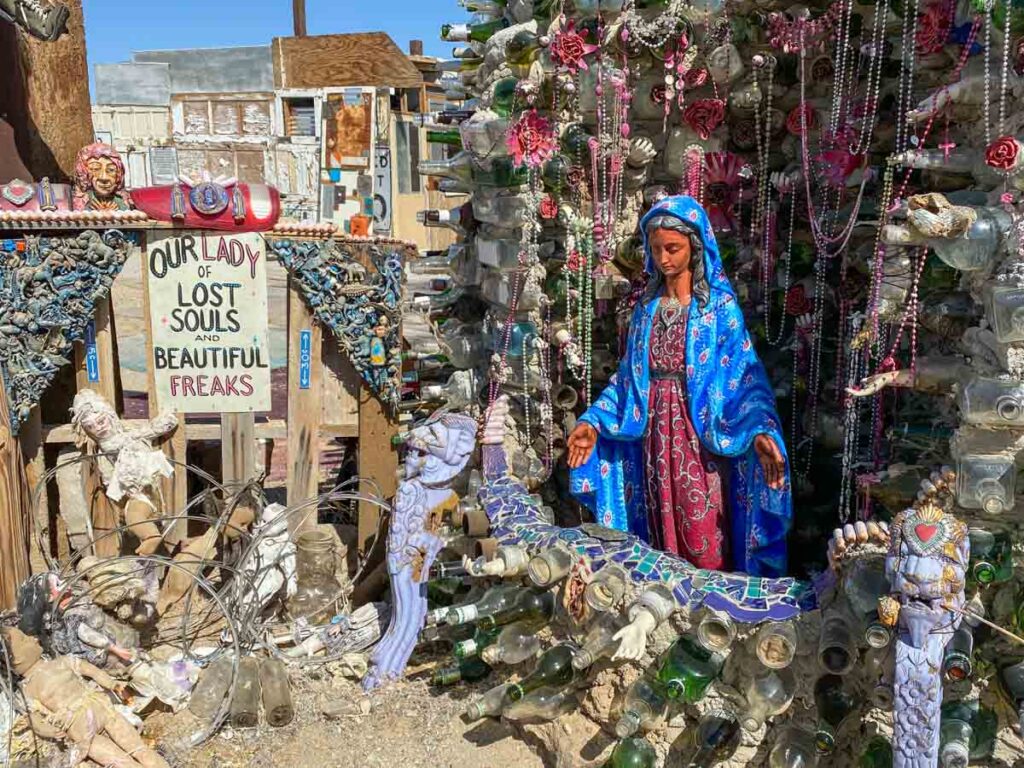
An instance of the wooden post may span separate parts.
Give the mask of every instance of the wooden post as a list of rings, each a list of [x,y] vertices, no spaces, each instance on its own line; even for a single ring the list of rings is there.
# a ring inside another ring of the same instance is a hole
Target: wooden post
[[[253,477],[255,462],[255,415],[251,413],[225,413],[221,415],[222,482],[229,486],[236,486],[233,491],[246,483]]]
[[[55,531],[50,530],[47,488],[42,486],[38,504],[32,505],[35,492],[46,472],[45,448],[42,436],[42,421],[40,408],[33,408],[30,418],[21,424],[18,437],[25,463],[26,487],[29,493],[28,500],[36,536],[30,535],[30,560],[33,573],[46,570],[46,559],[37,541],[53,542]]]
[[[385,498],[393,497],[397,489],[398,454],[392,445],[392,438],[398,431],[397,420],[392,419],[384,409],[379,400],[364,386],[360,392],[358,455],[358,471],[361,476],[373,478],[379,486],[381,495]],[[376,534],[381,510],[379,506],[362,500],[359,504],[357,528],[359,550],[364,553],[369,540]]]
[[[7,609],[14,607],[19,586],[30,573],[30,567],[27,524],[29,513],[29,492],[26,484],[20,444],[12,433],[7,400],[6,387],[0,372],[0,608]]]
[[[288,442],[287,502],[289,506],[318,495],[320,447],[321,389],[322,366],[320,355],[322,335],[320,327],[316,324],[297,284],[289,277],[288,284],[288,410],[287,420]],[[317,525],[317,514],[314,508],[307,514],[296,515],[289,522],[293,530],[308,528]]]
[[[141,250],[141,275],[143,291],[143,316],[145,325],[148,409],[151,419],[161,411],[156,390],[151,322],[151,317],[148,275],[147,242],[143,239]],[[188,490],[188,480],[185,468],[174,463],[174,476],[162,480],[162,494],[165,506],[164,513],[171,516],[181,515],[187,502]],[[162,448],[169,459],[184,464],[187,459],[186,414],[177,412],[178,425],[172,434],[163,441]],[[165,541],[173,546],[188,536],[186,521],[179,521],[165,534]]]
[[[299,37],[304,37],[307,35],[306,12],[306,7],[305,0],[292,0],[293,12],[294,36]]]
[[[117,399],[116,370],[114,366],[113,337],[110,323],[111,303],[109,298],[96,301],[93,323],[94,333],[87,336],[86,342],[77,342],[74,346],[76,384],[77,390],[92,389],[101,395],[115,408]],[[95,462],[89,462],[84,471],[86,482],[86,497],[89,501],[94,535],[99,540],[94,547],[94,553],[102,558],[119,554],[119,536],[105,535],[119,526],[119,511],[106,495]],[[96,446],[90,440],[89,453],[96,453]]]

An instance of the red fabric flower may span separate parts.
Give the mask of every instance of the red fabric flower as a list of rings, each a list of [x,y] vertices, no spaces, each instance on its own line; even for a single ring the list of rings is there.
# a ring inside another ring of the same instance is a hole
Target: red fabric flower
[[[805,288],[801,285],[796,285],[791,287],[787,293],[785,301],[785,308],[786,314],[792,317],[799,317],[813,312],[813,304],[806,295]]]
[[[1013,68],[1015,73],[1019,76],[1024,76],[1024,37],[1020,37],[1012,47],[1013,53]]]
[[[533,109],[522,114],[519,120],[509,126],[506,137],[506,143],[516,165],[526,164],[532,167],[539,167],[551,156],[557,147],[557,144],[550,121],[540,115]]]
[[[721,151],[704,154],[705,207],[714,230],[718,232],[734,231],[736,227],[734,208],[739,199],[739,187],[742,180],[741,171],[748,166],[747,162],[740,156],[728,151]]]
[[[685,88],[692,89],[698,88],[706,83],[709,75],[707,69],[703,68],[695,68],[686,70],[683,76],[684,84]]]
[[[554,198],[547,194],[540,202],[539,211],[541,217],[550,220],[556,218],[558,214],[558,205]]]
[[[582,257],[578,251],[573,250],[572,252],[567,255],[566,268],[571,272],[577,272],[580,268],[582,264]]]
[[[650,98],[653,103],[661,105],[665,103],[667,91],[666,87],[663,83],[652,86],[650,93]]]
[[[689,104],[685,109],[683,115],[684,121],[699,135],[702,140],[707,140],[714,129],[723,121],[725,112],[725,103],[720,99],[700,99]]]
[[[817,127],[817,114],[813,108],[808,102],[802,105],[794,108],[787,117],[786,124],[787,131],[793,135],[798,136],[801,134],[802,121],[801,116],[803,114],[803,120],[809,133]]]
[[[987,165],[998,170],[1005,171],[1015,170],[1021,158],[1021,144],[1013,136],[1002,136],[988,146],[985,153],[985,160]]]
[[[598,50],[598,46],[586,42],[589,31],[585,29],[577,33],[575,26],[575,20],[570,20],[567,25],[553,36],[549,46],[549,54],[552,60],[563,68],[573,73],[583,70],[588,70],[588,66],[584,57]]]
[[[855,155],[845,149],[824,150],[814,158],[818,165],[818,170],[829,185],[837,188],[844,186],[850,175],[862,165],[864,159],[864,155]]]
[[[937,53],[942,50],[949,35],[951,25],[945,2],[937,2],[929,5],[918,17],[917,30],[915,42],[916,51],[920,55],[927,55]]]

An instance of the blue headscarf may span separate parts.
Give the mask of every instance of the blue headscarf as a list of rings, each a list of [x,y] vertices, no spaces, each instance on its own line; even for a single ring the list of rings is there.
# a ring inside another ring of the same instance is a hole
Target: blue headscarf
[[[731,546],[734,570],[760,576],[780,576],[786,573],[786,539],[792,516],[788,461],[784,487],[780,490],[769,489],[752,443],[758,434],[770,435],[786,458],[785,448],[770,382],[749,338],[735,292],[723,269],[716,240],[705,209],[690,196],[671,196],[660,201],[640,220],[648,275],[657,275],[645,228],[652,218],[667,215],[681,219],[700,239],[710,295],[708,302],[691,301],[688,313],[686,361],[686,390],[690,416],[701,442],[709,452],[728,459],[729,511],[732,519]],[[649,539],[642,450],[648,416],[650,333],[660,297],[647,295],[638,303],[631,321],[626,351],[610,384],[580,419],[598,429],[598,444],[585,464],[571,473],[571,491],[594,512],[598,523]]]

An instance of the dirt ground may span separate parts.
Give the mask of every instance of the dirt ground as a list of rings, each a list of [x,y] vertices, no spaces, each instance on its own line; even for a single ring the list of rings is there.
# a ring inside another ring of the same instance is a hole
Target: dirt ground
[[[321,670],[292,675],[296,715],[291,725],[274,729],[262,722],[257,729],[224,729],[201,747],[187,748],[187,741],[197,722],[188,712],[172,715],[157,715],[146,719],[146,735],[158,740],[172,765],[199,768],[266,768],[284,766],[315,768],[325,765],[365,768],[389,767],[464,768],[543,768],[543,761],[503,723],[488,719],[467,725],[460,715],[466,703],[499,681],[463,685],[440,692],[430,686],[427,673],[414,673],[407,679],[367,696],[356,683]]]

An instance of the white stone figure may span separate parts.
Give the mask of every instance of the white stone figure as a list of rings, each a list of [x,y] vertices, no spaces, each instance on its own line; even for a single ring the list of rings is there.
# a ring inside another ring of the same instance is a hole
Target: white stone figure
[[[261,610],[285,587],[287,596],[293,595],[297,589],[295,556],[296,552],[294,543],[290,538],[287,517],[284,513],[286,509],[283,505],[275,503],[266,506],[259,521],[254,524],[253,535],[259,542],[255,550],[241,565],[241,577],[237,580],[242,593],[239,597],[239,603],[245,613],[255,610]],[[250,583],[255,587],[255,595],[248,588]]]
[[[72,407],[72,424],[78,446],[82,447],[87,439],[93,440],[104,454],[97,459],[106,494],[111,500],[123,506],[126,524],[140,542],[135,553],[142,555],[151,554],[158,550],[162,542],[160,530],[152,520],[160,514],[159,478],[173,476],[173,468],[162,451],[152,445],[154,441],[175,429],[178,423],[175,415],[167,410],[139,427],[127,427],[107,400],[93,390],[82,390],[75,396]]]

